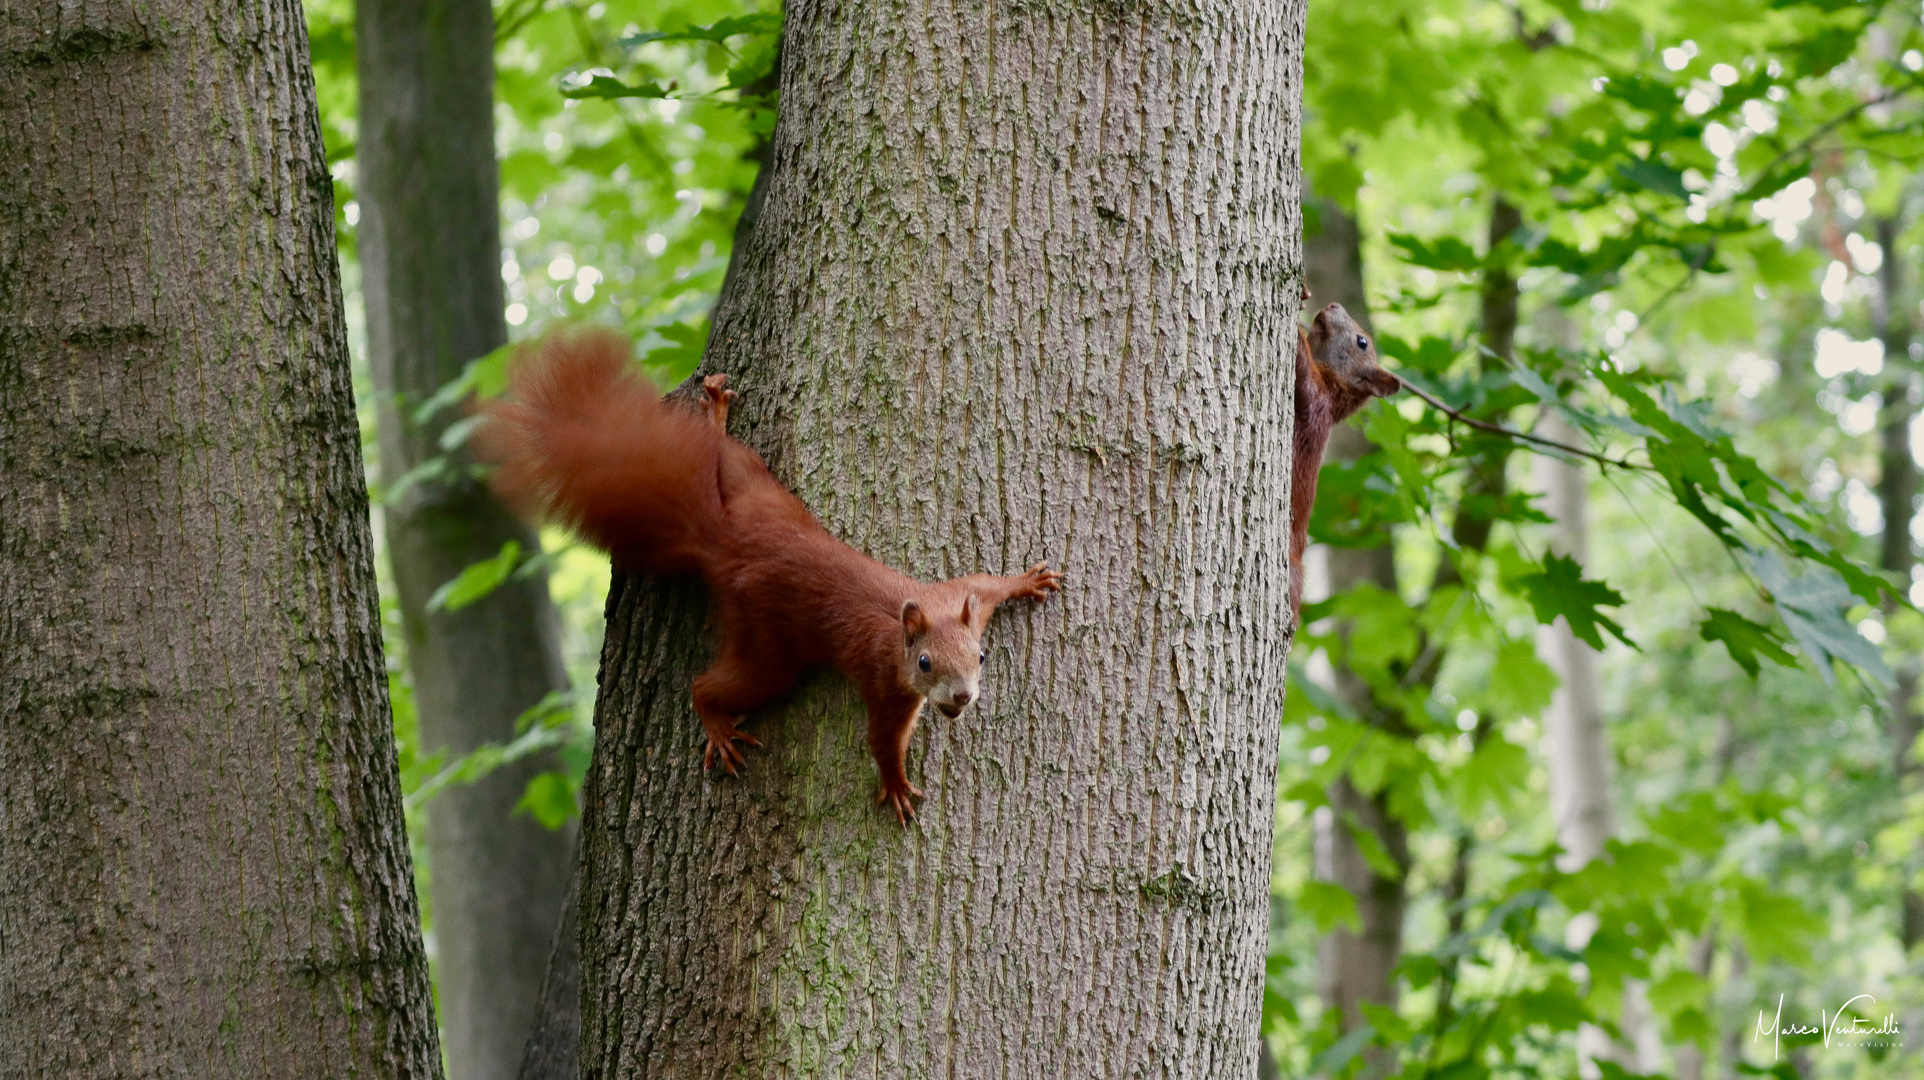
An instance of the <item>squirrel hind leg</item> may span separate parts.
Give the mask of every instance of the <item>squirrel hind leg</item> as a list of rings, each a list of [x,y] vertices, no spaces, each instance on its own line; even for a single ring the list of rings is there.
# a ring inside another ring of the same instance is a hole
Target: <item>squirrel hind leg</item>
[[[725,434],[732,404],[737,396],[735,391],[726,389],[728,378],[727,374],[712,374],[704,378],[703,385],[705,396],[704,406],[716,428]]]
[[[740,729],[737,723],[748,714],[787,693],[796,681],[793,675],[754,664],[742,658],[726,655],[714,666],[695,679],[692,690],[694,706],[702,722],[706,738],[703,760],[703,769],[710,769],[718,762],[733,776],[745,763],[745,757],[736,742],[759,748],[762,744],[758,739]]]

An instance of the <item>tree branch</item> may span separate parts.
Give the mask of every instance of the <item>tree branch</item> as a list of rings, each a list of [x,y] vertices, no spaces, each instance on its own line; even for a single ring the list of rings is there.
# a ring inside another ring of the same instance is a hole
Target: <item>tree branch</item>
[[[1455,421],[1485,432],[1528,442],[1595,461],[1600,465],[1631,470],[1651,471],[1651,466],[1577,447],[1472,417],[1444,402],[1407,379],[1400,379],[1403,387]]]
[[[1798,154],[1807,152],[1823,137],[1874,106],[1885,103],[1912,92],[1918,88],[1915,84],[1890,88],[1873,97],[1866,99],[1816,128],[1811,133],[1776,156],[1758,175],[1760,179],[1769,177],[1777,167]],[[1750,197],[1748,190],[1738,198]]]

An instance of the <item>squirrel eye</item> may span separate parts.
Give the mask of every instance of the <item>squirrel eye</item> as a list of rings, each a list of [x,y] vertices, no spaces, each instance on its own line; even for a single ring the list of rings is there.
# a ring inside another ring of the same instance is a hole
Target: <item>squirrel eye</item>
[[[979,661],[986,664],[987,655],[987,651],[985,647],[980,652]]]
[[[925,653],[919,657],[918,664],[920,670],[926,673],[932,671],[932,663],[930,657]]]
[[[1369,340],[1366,336],[1358,335],[1356,341],[1359,348],[1367,350],[1369,347]]]

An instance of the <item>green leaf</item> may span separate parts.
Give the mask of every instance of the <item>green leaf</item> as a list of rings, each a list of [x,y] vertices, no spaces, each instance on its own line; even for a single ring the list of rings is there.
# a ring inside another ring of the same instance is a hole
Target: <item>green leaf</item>
[[[478,414],[462,418],[444,429],[438,441],[441,449],[445,452],[452,452],[463,446],[471,435],[487,418]]]
[[[1309,1070],[1311,1075],[1335,1075],[1348,1065],[1376,1037],[1376,1031],[1372,1025],[1366,1023],[1359,1026],[1314,1057],[1310,1064]]]
[[[1417,266],[1439,270],[1469,272],[1482,269],[1483,261],[1469,245],[1456,237],[1446,236],[1427,243],[1410,234],[1392,233],[1388,237],[1392,245],[1399,249],[1405,261]]]
[[[1699,632],[1704,641],[1723,641],[1733,660],[1753,678],[1760,673],[1759,656],[1783,666],[1796,666],[1796,659],[1781,647],[1781,639],[1774,630],[1727,609],[1712,607],[1700,625]]]
[[[1306,810],[1329,804],[1328,795],[1324,787],[1312,781],[1305,780],[1294,783],[1279,796],[1283,801],[1303,803]]]
[[[629,85],[612,76],[596,75],[587,84],[571,88],[564,87],[560,92],[562,97],[576,100],[589,99],[620,99],[624,98],[667,99],[672,97],[674,85],[665,88],[655,84]]]
[[[1393,1045],[1407,1043],[1413,1040],[1417,1033],[1416,1027],[1393,1009],[1368,1001],[1361,1001],[1357,1004],[1364,1016],[1388,1044]]]
[[[1346,811],[1343,815],[1343,822],[1365,861],[1377,877],[1388,880],[1400,880],[1403,875],[1403,869],[1391,855],[1375,831],[1361,821],[1355,811]]]
[[[1354,896],[1341,886],[1324,882],[1311,881],[1305,883],[1296,903],[1297,909],[1317,926],[1319,932],[1327,933],[1339,925],[1346,927],[1351,933],[1361,933],[1360,916]]]
[[[557,830],[578,813],[578,805],[574,788],[566,773],[555,771],[540,773],[529,780],[520,799],[514,808],[515,812],[527,812],[548,830]]]
[[[1488,678],[1487,689],[1478,697],[1487,712],[1506,718],[1537,714],[1548,705],[1559,681],[1554,671],[1538,657],[1533,642],[1518,639],[1505,641],[1497,650]]]
[[[768,13],[754,13],[725,18],[707,26],[693,26],[673,31],[648,31],[620,38],[618,45],[630,48],[654,42],[693,41],[704,41],[721,44],[731,37],[743,34],[774,34],[781,30],[782,17],[778,14]]]
[[[508,540],[496,556],[469,565],[454,579],[442,585],[428,600],[427,607],[430,611],[457,611],[489,595],[513,573],[520,558],[521,548],[519,541]]]
[[[1632,648],[1636,648],[1621,626],[1596,609],[1601,606],[1622,606],[1624,596],[1602,583],[1583,579],[1581,568],[1572,558],[1551,554],[1546,557],[1543,572],[1522,577],[1517,583],[1524,589],[1539,622],[1548,625],[1562,615],[1576,636],[1594,649],[1603,649],[1599,626]]]
[[[1853,603],[1853,594],[1841,576],[1827,566],[1806,564],[1810,568],[1793,578],[1786,563],[1775,551],[1753,552],[1751,564],[1776,607],[1781,620],[1828,684],[1835,679],[1830,663],[1836,659],[1855,666],[1887,688],[1895,680],[1879,651],[1843,618],[1843,611]]]
[[[514,346],[504,345],[465,364],[461,374],[442,386],[415,410],[413,417],[415,424],[427,424],[443,411],[459,403],[473,393],[486,398],[499,394],[505,383],[505,370]]]
[[[1703,1007],[1707,1001],[1710,988],[1708,981],[1691,971],[1678,969],[1651,983],[1648,989],[1648,996],[1652,1005],[1665,1016],[1674,1016],[1688,1009]]]
[[[1810,943],[1821,938],[1827,928],[1825,920],[1795,897],[1772,889],[1762,882],[1742,877],[1735,882],[1734,919],[1755,961],[1765,961],[1778,956],[1795,966],[1808,962]]]
[[[1573,984],[1566,978],[1558,976],[1542,990],[1526,990],[1517,995],[1517,1005],[1526,1023],[1545,1025],[1553,1031],[1571,1031],[1592,1018],[1590,1012],[1584,1005]]]
[[[1529,757],[1526,749],[1493,734],[1478,745],[1470,760],[1450,775],[1449,788],[1459,810],[1467,817],[1477,816],[1487,804],[1508,805],[1524,792],[1530,769]]]
[[[1681,199],[1687,199],[1690,193],[1684,186],[1682,172],[1658,161],[1650,160],[1637,160],[1618,166],[1618,172],[1624,178],[1648,190]]]

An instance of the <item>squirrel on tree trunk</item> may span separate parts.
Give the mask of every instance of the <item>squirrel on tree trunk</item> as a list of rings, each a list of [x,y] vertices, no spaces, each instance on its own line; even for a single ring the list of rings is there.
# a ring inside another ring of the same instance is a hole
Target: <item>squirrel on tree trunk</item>
[[[905,776],[905,751],[926,699],[952,719],[979,695],[983,632],[996,606],[1015,598],[1043,599],[1061,586],[1061,576],[1040,562],[1017,576],[975,575],[928,585],[899,573],[828,535],[800,500],[775,479],[757,453],[725,433],[733,392],[724,374],[706,377],[699,411],[669,403],[629,365],[629,343],[611,332],[581,331],[550,335],[511,363],[508,395],[483,405],[474,443],[479,459],[498,465],[490,483],[505,502],[524,513],[562,522],[606,552],[619,570],[670,576],[699,576],[709,588],[718,644],[715,664],[693,681],[693,703],[706,732],[705,769],[718,762],[732,774],[746,761],[736,743],[761,744],[736,726],[745,716],[787,694],[811,666],[837,666],[859,687],[868,711],[868,742],[882,782],[878,797],[906,824],[921,793]]]
[[[1373,397],[1390,396],[1402,390],[1401,379],[1380,367],[1373,341],[1339,303],[1330,303],[1316,315],[1307,329],[1299,324],[1299,342],[1295,363],[1295,408],[1289,556],[1289,609],[1292,628],[1297,623],[1304,582],[1303,555],[1307,545],[1308,524],[1314,504],[1319,470],[1331,431]],[[1311,297],[1306,285],[1301,296],[1306,301]]]

